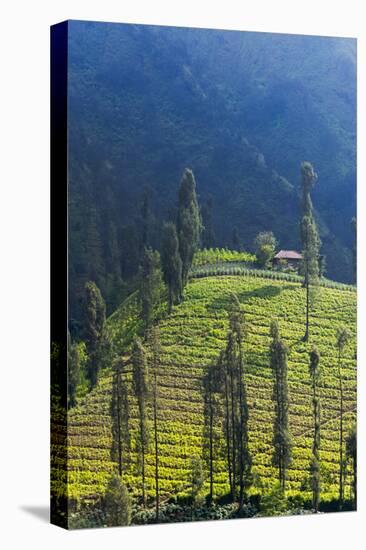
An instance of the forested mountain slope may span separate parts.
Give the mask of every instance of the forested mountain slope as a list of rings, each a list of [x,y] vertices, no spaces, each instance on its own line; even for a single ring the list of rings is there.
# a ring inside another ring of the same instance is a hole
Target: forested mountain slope
[[[354,40],[296,36],[263,34],[76,22],[71,22],[69,29],[69,143],[71,312],[77,317],[79,292],[85,280],[94,279],[101,288],[111,309],[117,305],[125,290],[126,283],[136,274],[143,222],[147,224],[150,244],[159,248],[161,220],[173,217],[176,191],[183,169],[187,166],[194,170],[202,207],[212,197],[209,213],[216,245],[230,244],[235,228],[242,246],[250,249],[254,237],[260,230],[273,230],[284,249],[299,248],[298,180],[301,160],[312,161],[319,176],[313,199],[318,215],[330,278],[351,281],[351,254],[352,236],[350,221],[355,212],[355,94],[356,48]],[[145,185],[149,198],[143,211],[142,196]]]

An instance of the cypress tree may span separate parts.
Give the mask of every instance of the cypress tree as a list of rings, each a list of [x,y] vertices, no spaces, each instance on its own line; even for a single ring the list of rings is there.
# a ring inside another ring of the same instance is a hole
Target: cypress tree
[[[129,425],[130,415],[128,394],[129,396],[129,387],[126,376],[126,362],[119,358],[113,366],[112,396],[110,410],[112,421],[112,440],[111,459],[118,462],[118,466],[119,476],[122,477],[123,473],[123,465],[127,462],[130,449],[130,432]]]
[[[320,400],[318,394],[318,388],[320,373],[319,360],[320,362],[320,355],[315,345],[309,355],[310,360],[309,369],[313,393],[312,397],[313,407],[314,431],[312,453],[313,454],[310,467],[312,494],[312,505],[315,512],[318,512],[320,497],[320,460],[319,456],[320,442]]]
[[[70,332],[68,335],[68,343],[67,347],[68,355],[68,375],[67,379],[68,385],[68,403],[69,407],[74,407],[76,404],[76,393],[77,387],[80,381],[80,365],[78,351],[77,347],[71,340]]]
[[[159,506],[160,502],[159,495],[159,456],[158,433],[158,386],[159,372],[161,357],[161,352],[160,333],[159,328],[156,326],[151,328],[149,335],[149,341],[151,349],[151,363],[150,371],[153,380],[152,393],[153,418],[154,430],[154,441],[155,463],[155,517],[157,523],[159,520]]]
[[[217,436],[215,429],[215,421],[218,417],[220,406],[219,396],[222,389],[222,372],[220,364],[220,360],[208,366],[203,379],[204,413],[204,451],[206,451],[208,445],[208,453],[206,453],[209,471],[209,478],[210,486],[208,503],[211,504],[213,500],[213,481],[214,469],[213,465],[214,459],[215,443]]]
[[[343,402],[344,404],[343,386],[342,363],[342,356],[344,349],[349,342],[350,338],[350,334],[347,328],[341,327],[337,329],[336,338],[336,345],[338,353],[338,373],[339,385],[340,407],[339,450],[339,509],[342,510],[344,502],[344,430],[344,409]]]
[[[212,218],[213,200],[212,196],[209,196],[205,203],[203,205],[201,209],[202,223],[203,223],[202,232],[202,247],[208,249],[215,247],[215,237]]]
[[[142,487],[142,500],[144,506],[146,504],[145,475],[145,458],[149,443],[149,429],[146,411],[146,407],[149,394],[149,383],[147,359],[145,350],[140,339],[137,336],[134,341],[132,354],[133,376],[133,385],[134,393],[137,399],[139,414],[139,439],[138,443],[139,451],[139,459],[141,471]]]
[[[239,497],[239,510],[242,510],[246,491],[252,483],[252,476],[251,471],[252,461],[248,445],[248,413],[243,345],[245,332],[244,321],[244,316],[237,297],[233,294],[231,307],[229,313],[229,328],[225,352],[220,359],[222,366],[222,378],[223,382],[222,389],[224,395],[225,409],[225,417],[224,428],[227,445],[228,465],[232,499]],[[239,487],[239,494],[236,492]]]
[[[353,245],[352,250],[353,270],[353,275],[355,285],[357,282],[357,222],[356,217],[353,217],[351,221],[352,230],[353,234]]]
[[[160,302],[163,282],[161,269],[159,252],[153,250],[145,247],[143,253],[140,268],[140,281],[139,285],[140,289],[141,315],[144,325],[145,332],[147,332],[153,323],[156,312]]]
[[[196,193],[196,183],[193,173],[190,169],[186,168],[183,174],[179,189],[178,198],[177,232],[179,241],[179,251],[182,262],[182,289],[186,285],[190,268],[192,264],[194,253],[199,248],[201,230],[202,226],[199,208]]]
[[[197,502],[200,493],[203,487],[205,479],[203,466],[202,461],[199,457],[194,456],[191,459],[190,465],[191,469],[191,521],[193,518],[193,509]]]
[[[306,291],[306,314],[305,333],[303,341],[308,341],[309,335],[309,315],[311,304],[310,287],[318,282],[319,276],[319,252],[321,243],[319,237],[317,227],[313,215],[313,209],[310,192],[317,180],[317,175],[314,171],[313,166],[308,162],[303,162],[301,166],[302,184],[303,195],[302,196],[302,218],[300,228],[302,247],[302,254],[303,258],[301,267],[301,271],[304,278],[303,285]]]
[[[100,291],[96,284],[89,280],[85,285],[84,318],[84,332],[88,358],[89,356],[87,373],[91,388],[97,383],[99,370],[105,366],[109,359],[110,351],[110,343],[105,329],[106,313],[106,306]]]
[[[357,510],[357,430],[356,425],[353,425],[351,430],[346,440],[346,455],[347,459],[351,461],[352,467],[352,479],[353,501],[354,509]]]
[[[289,406],[288,399],[287,360],[288,349],[280,337],[279,326],[277,321],[272,321],[270,331],[272,342],[270,348],[270,357],[271,367],[274,379],[273,397],[275,406],[275,414],[273,444],[274,445],[273,460],[274,465],[278,467],[279,480],[283,492],[285,489],[285,485],[287,469],[291,459],[291,440],[288,423],[288,410]]]
[[[164,223],[163,232],[162,253],[161,257],[163,274],[164,280],[168,289],[168,303],[169,313],[171,313],[173,305],[180,302],[182,294],[182,262],[179,253],[179,246],[176,228],[175,224],[170,222],[165,224]]]

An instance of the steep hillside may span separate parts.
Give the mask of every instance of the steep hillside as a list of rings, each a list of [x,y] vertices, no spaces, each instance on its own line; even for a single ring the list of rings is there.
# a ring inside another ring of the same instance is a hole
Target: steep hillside
[[[350,219],[355,213],[355,154],[356,46],[354,40],[329,38],[144,26],[70,22],[69,34],[69,143],[70,227],[71,311],[76,312],[80,288],[87,278],[96,280],[110,304],[114,303],[113,292],[124,293],[118,278],[127,279],[135,273],[137,266],[141,197],[144,185],[151,189],[150,241],[155,248],[159,246],[161,220],[173,217],[176,191],[183,169],[191,166],[196,176],[201,203],[213,196],[212,222],[218,246],[229,244],[235,227],[244,248],[248,249],[259,230],[273,230],[285,249],[299,248],[298,219],[299,164],[305,159],[313,162],[320,179],[314,193],[330,278],[346,281],[352,280]]]
[[[245,358],[250,420],[249,425],[250,451],[253,457],[253,471],[256,475],[252,493],[259,493],[275,483],[276,471],[271,464],[273,406],[272,397],[272,378],[269,366],[269,323],[272,318],[279,319],[282,334],[289,349],[290,428],[294,444],[293,459],[289,472],[287,489],[291,495],[299,493],[301,488],[310,499],[308,483],[312,441],[312,406],[309,381],[308,352],[312,342],[317,343],[321,356],[321,395],[322,414],[321,437],[322,501],[337,496],[337,466],[339,446],[339,396],[336,363],[335,334],[338,326],[346,325],[352,334],[352,342],[346,349],[343,363],[345,424],[346,434],[355,417],[356,399],[356,318],[356,292],[319,287],[316,303],[311,316],[311,337],[308,346],[300,341],[304,331],[304,291],[298,283],[246,276],[223,276],[194,279],[189,283],[183,303],[161,322],[161,334],[163,353],[158,387],[159,401],[158,424],[160,460],[160,489],[164,498],[188,492],[189,460],[194,455],[202,456],[203,430],[202,375],[224,346],[228,327],[227,310],[231,291],[236,293],[243,307],[248,331],[245,343]],[[112,438],[110,408],[112,377],[110,371],[105,371],[93,391],[70,411],[68,419],[68,495],[70,499],[85,500],[94,499],[103,494],[110,476],[117,466],[111,459]],[[125,353],[136,326],[136,300],[133,295],[109,318],[109,326],[119,353]],[[140,481],[137,475],[136,446],[137,406],[131,396],[132,450],[124,479],[135,494],[139,492]],[[218,426],[217,433],[220,440],[215,452],[214,492],[217,497],[229,490],[222,434]],[[153,454],[147,456],[148,493],[152,496],[154,489]],[[59,479],[54,486],[58,494],[66,494],[65,480]],[[58,430],[54,425],[53,446],[57,452]],[[350,494],[347,484],[346,497]]]

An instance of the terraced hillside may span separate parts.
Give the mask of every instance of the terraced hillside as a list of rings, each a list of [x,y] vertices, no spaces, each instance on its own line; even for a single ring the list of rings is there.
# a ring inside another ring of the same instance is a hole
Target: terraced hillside
[[[339,437],[339,398],[335,338],[337,326],[346,325],[352,334],[352,342],[345,348],[342,372],[344,380],[345,435],[356,417],[356,292],[346,289],[319,288],[311,319],[310,341],[307,345],[300,341],[304,332],[304,292],[299,283],[246,276],[222,276],[193,279],[188,285],[183,303],[176,307],[171,315],[161,321],[162,359],[158,388],[159,399],[158,432],[160,459],[160,489],[163,497],[187,493],[189,482],[189,466],[192,455],[203,456],[203,415],[202,376],[224,346],[228,325],[227,311],[231,292],[236,292],[244,310],[247,329],[245,357],[249,410],[249,435],[255,480],[251,493],[259,493],[276,483],[276,469],[271,465],[273,409],[272,398],[272,379],[269,363],[269,325],[272,318],[279,319],[282,335],[289,348],[289,370],[290,428],[293,439],[293,459],[289,470],[287,488],[290,496],[301,492],[310,499],[309,464],[311,456],[313,419],[308,366],[308,353],[313,342],[317,344],[321,357],[321,388],[320,392],[322,412],[321,440],[322,501],[337,497]],[[68,487],[66,491],[65,478],[54,482],[57,493],[82,501],[93,499],[103,494],[111,474],[118,466],[111,460],[112,424],[109,410],[112,388],[112,372],[104,371],[93,391],[70,411],[68,421]],[[118,351],[125,354],[136,327],[136,299],[132,295],[108,321]],[[139,493],[140,481],[138,474],[136,449],[137,407],[131,396],[132,449],[124,479],[132,491]],[[224,444],[219,425],[216,432],[221,439],[215,450],[214,491],[217,497],[229,491],[225,462]],[[150,495],[154,493],[154,455],[150,453],[147,457],[147,488]],[[57,426],[55,426],[53,445],[57,452]],[[345,497],[349,495],[348,477]]]

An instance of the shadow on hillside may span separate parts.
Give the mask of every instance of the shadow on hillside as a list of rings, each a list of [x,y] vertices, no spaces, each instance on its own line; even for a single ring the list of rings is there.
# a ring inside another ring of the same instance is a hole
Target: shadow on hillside
[[[256,298],[264,299],[273,298],[281,294],[285,290],[294,290],[295,287],[292,285],[285,285],[280,287],[273,285],[267,285],[248,291],[235,292],[233,288],[233,290],[242,305],[243,305],[251,299]],[[224,309],[228,310],[230,305],[230,294],[226,294],[228,295],[218,297],[214,299],[211,303],[207,305],[207,311],[212,311],[214,312],[220,309]]]

